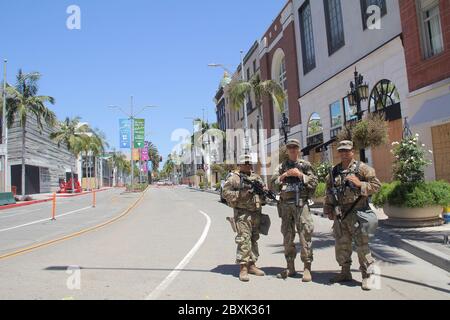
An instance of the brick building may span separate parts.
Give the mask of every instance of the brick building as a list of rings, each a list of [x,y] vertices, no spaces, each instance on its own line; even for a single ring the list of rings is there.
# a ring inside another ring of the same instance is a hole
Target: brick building
[[[426,170],[426,177],[431,180],[440,179],[450,181],[450,121],[450,0],[399,0],[400,9],[409,88],[410,92],[408,97],[409,107],[406,114],[408,118],[411,129],[421,135],[421,139],[434,153],[434,163]]]

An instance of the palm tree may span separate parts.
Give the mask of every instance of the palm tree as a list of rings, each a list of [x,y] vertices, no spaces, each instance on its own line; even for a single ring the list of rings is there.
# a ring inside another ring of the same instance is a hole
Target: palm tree
[[[55,131],[50,134],[50,138],[57,143],[59,148],[63,143],[74,157],[75,161],[77,160],[82,150],[81,146],[82,142],[82,136],[86,134],[89,128],[86,124],[80,124],[80,118],[78,117],[71,119],[67,117],[64,121],[60,122]],[[74,180],[73,173],[75,171],[71,167],[72,192],[74,192]]]
[[[16,84],[14,87],[10,86],[7,87],[7,92],[8,96],[7,101],[7,124],[10,129],[17,118],[22,129],[22,148],[21,152],[22,162],[21,192],[23,198],[25,195],[25,159],[27,124],[27,120],[29,116],[33,116],[36,118],[39,129],[42,134],[43,125],[43,121],[49,126],[54,126],[56,122],[56,116],[53,111],[47,108],[45,104],[47,103],[54,104],[55,101],[53,97],[37,95],[38,91],[38,82],[42,76],[38,73],[23,73],[21,69],[20,69],[16,77]]]
[[[246,97],[254,93],[258,112],[259,128],[263,128],[262,123],[262,110],[261,112],[262,101],[264,97],[269,97],[274,105],[275,109],[281,114],[285,112],[284,107],[284,103],[286,99],[286,94],[284,88],[277,82],[273,80],[269,80],[261,81],[260,76],[255,74],[249,81],[237,80],[238,81],[233,80],[229,85],[228,91],[232,108],[236,110],[241,109],[245,101]],[[263,137],[260,137],[259,141],[263,141]],[[259,136],[260,132],[257,133]]]

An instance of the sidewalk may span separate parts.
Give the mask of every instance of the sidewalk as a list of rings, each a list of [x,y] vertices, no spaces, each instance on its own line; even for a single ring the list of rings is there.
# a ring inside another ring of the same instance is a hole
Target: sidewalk
[[[41,194],[37,194],[29,195],[33,200],[29,201],[19,201],[14,204],[2,206],[0,206],[0,211],[3,210],[15,208],[20,207],[27,206],[40,203],[52,201],[53,197],[53,193],[45,193]],[[90,194],[93,192],[91,191],[83,191],[85,192],[72,194],[73,193],[66,193],[56,194],[57,199],[58,198],[68,198],[80,196]],[[96,190],[94,191],[96,192],[101,192],[112,189],[112,187],[105,187],[107,188],[103,188]]]
[[[443,243],[450,234],[450,224],[444,225],[439,227],[406,229],[391,227],[384,224],[383,221],[388,218],[382,211],[375,209],[380,222],[377,232],[377,236],[389,239],[396,246],[424,260],[449,272],[450,272],[450,244],[447,239],[447,243]],[[310,210],[316,215],[324,217],[322,208],[315,208]]]

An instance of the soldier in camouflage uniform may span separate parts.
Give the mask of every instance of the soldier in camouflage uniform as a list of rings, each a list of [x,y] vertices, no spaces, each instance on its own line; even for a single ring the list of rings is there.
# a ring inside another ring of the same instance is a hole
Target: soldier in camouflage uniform
[[[334,224],[333,228],[336,241],[335,247],[336,259],[342,269],[341,273],[335,276],[331,281],[332,283],[352,281],[352,276],[350,271],[351,265],[352,247],[353,241],[355,242],[362,274],[362,290],[369,290],[370,276],[369,269],[374,263],[369,246],[369,235],[362,227],[357,213],[370,211],[368,197],[375,193],[380,189],[381,183],[376,177],[375,170],[362,162],[358,162],[354,158],[353,142],[349,141],[343,141],[339,144],[338,149],[342,162],[333,169],[333,176],[334,186],[332,186],[330,177],[328,177],[327,190],[327,195],[324,208],[324,213],[327,214],[330,220],[334,220]],[[339,192],[336,200],[332,193],[332,187],[338,188],[342,192]],[[340,206],[343,217],[337,217],[335,207]]]
[[[259,228],[262,211],[263,199],[259,196],[253,193],[251,187],[246,184],[241,183],[241,175],[245,175],[251,180],[256,180],[264,184],[260,176],[252,172],[251,157],[247,155],[240,157],[240,163],[239,172],[233,173],[226,182],[223,188],[223,195],[229,206],[234,209],[234,219],[236,224],[237,236],[235,240],[237,245],[237,252],[236,263],[240,265],[240,270],[239,279],[244,282],[249,282],[249,274],[260,276],[265,276],[264,272],[255,266],[259,256],[258,241],[260,237],[260,232]]]
[[[287,269],[280,273],[277,277],[283,279],[294,276],[296,273],[294,264],[297,254],[295,243],[296,232],[299,233],[301,246],[301,258],[304,265],[303,282],[308,282],[312,281],[311,266],[313,259],[312,240],[312,236],[314,229],[313,220],[308,205],[308,201],[314,193],[318,183],[318,179],[310,163],[306,161],[299,159],[300,151],[300,141],[293,139],[287,142],[287,149],[289,159],[280,165],[277,169],[272,179],[276,191],[280,192],[280,201],[278,207],[278,211],[282,221],[281,231],[284,238],[284,251],[287,264]]]

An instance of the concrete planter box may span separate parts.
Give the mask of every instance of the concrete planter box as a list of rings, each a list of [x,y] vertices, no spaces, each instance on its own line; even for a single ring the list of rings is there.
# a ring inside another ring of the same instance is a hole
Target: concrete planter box
[[[397,227],[414,228],[426,227],[439,226],[443,224],[444,222],[441,216],[443,208],[441,206],[437,206],[421,208],[408,208],[386,205],[383,207],[384,213],[390,218],[383,223],[388,225]]]

